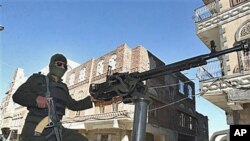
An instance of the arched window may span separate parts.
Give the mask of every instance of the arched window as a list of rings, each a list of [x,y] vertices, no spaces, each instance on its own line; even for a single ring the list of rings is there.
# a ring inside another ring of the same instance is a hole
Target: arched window
[[[98,61],[97,67],[96,76],[103,74],[104,65],[103,64],[104,61],[102,59],[99,63]]]
[[[235,34],[236,43],[241,41],[244,40],[250,40],[250,20],[245,21],[243,24],[242,23]],[[243,66],[240,65],[236,66],[234,72],[238,72],[242,70],[247,71],[249,71],[250,69],[250,52],[245,52],[241,51],[239,63],[243,65]],[[244,68],[241,68],[242,67]]]
[[[179,81],[179,92],[182,94],[184,94],[184,82],[180,80]]]
[[[114,53],[114,56],[113,54],[109,60],[109,67],[110,65],[112,70],[116,69],[116,59],[117,57]]]
[[[185,120],[185,114],[184,113],[180,113],[179,125],[182,127],[185,127],[185,123],[186,125]]]
[[[86,68],[84,68],[80,70],[79,81],[84,81],[85,79],[86,72]]]
[[[192,130],[193,130],[193,119],[190,115],[189,120],[189,129]]]
[[[188,85],[188,97],[191,99],[193,99],[193,90],[191,86],[192,85]]]

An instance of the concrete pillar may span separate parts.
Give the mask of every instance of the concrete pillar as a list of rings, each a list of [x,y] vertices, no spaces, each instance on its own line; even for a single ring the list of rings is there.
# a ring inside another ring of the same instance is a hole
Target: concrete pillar
[[[228,112],[227,113],[227,123],[230,125],[234,125],[238,124],[243,125],[247,124],[248,126],[250,123],[250,104],[248,103],[244,103],[246,104],[241,104],[243,105],[243,109],[241,110],[232,110]]]

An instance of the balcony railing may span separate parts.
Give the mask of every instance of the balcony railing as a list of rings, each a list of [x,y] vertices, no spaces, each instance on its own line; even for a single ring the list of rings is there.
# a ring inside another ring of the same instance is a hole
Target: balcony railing
[[[209,62],[208,61],[207,65],[206,65],[199,67],[197,72],[196,75],[199,80],[199,81],[203,81],[219,77],[223,76],[222,75],[221,61],[219,60],[213,60]],[[233,66],[233,73],[243,73],[247,71],[250,71],[250,52],[245,52],[240,55],[238,62],[239,64],[236,64],[236,66]],[[240,63],[242,65],[239,65]]]
[[[216,15],[219,11],[219,6],[217,2],[215,1],[213,2],[212,2],[206,5],[196,9],[194,13],[193,20],[194,18],[195,22],[198,22],[211,17],[214,15]]]
[[[199,67],[197,72],[196,75],[199,80],[199,81],[203,81],[219,77],[223,76],[222,75],[221,63],[220,60],[213,60],[209,62],[208,61],[207,65],[206,65]]]

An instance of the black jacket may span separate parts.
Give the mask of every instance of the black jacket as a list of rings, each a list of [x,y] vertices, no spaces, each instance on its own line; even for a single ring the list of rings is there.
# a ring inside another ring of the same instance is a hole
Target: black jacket
[[[13,100],[14,102],[27,107],[31,115],[38,113],[45,109],[42,109],[37,107],[36,100],[37,96],[45,96],[46,89],[46,85],[45,76],[41,74],[33,74],[32,76],[28,78],[28,80],[17,89],[13,96]],[[52,77],[53,76],[48,75],[49,79],[50,82],[50,87],[54,87],[51,85],[56,84],[60,86],[63,90],[61,90],[61,93],[64,93],[65,103],[66,101],[64,111],[66,107],[71,110],[76,111],[92,108],[92,102],[90,96],[78,101],[74,100],[69,94],[69,91],[67,85],[60,81],[61,82],[55,82]],[[53,92],[51,90],[51,96],[53,96]]]

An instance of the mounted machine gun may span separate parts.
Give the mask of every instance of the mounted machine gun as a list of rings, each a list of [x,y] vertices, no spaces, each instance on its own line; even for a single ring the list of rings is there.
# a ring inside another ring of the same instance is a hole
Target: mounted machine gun
[[[157,68],[143,72],[123,73],[115,73],[111,75],[111,69],[109,69],[107,77],[105,82],[98,84],[91,84],[89,89],[91,96],[98,100],[110,101],[114,97],[119,96],[123,98],[123,103],[129,103],[133,102],[135,105],[132,140],[135,141],[144,141],[145,139],[146,120],[147,112],[147,108],[149,101],[145,92],[146,88],[142,81],[146,80],[160,76],[166,75],[181,71],[186,70],[207,64],[207,60],[227,54],[232,52],[241,51],[249,51],[250,45],[250,39],[243,41],[239,44],[231,48],[219,51],[216,51],[215,48],[216,47],[214,41],[210,41],[211,47],[211,53],[206,54],[198,56],[167,65],[162,67]]]

